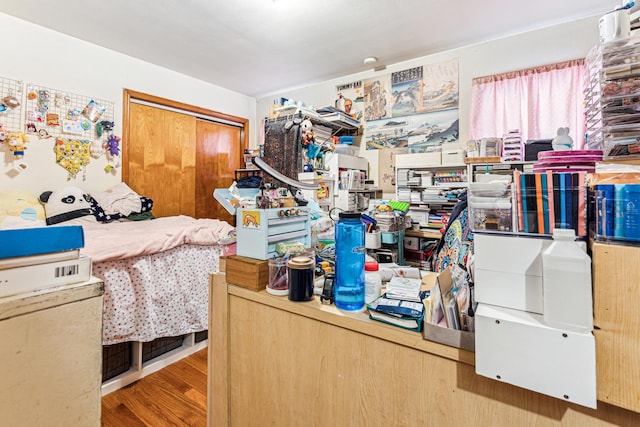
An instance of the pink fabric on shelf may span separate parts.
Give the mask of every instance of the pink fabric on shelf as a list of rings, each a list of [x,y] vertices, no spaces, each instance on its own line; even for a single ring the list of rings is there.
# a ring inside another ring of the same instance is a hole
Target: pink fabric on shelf
[[[492,137],[500,137],[510,129],[520,129],[523,141],[535,139],[546,139],[555,137],[558,127],[570,127],[570,135],[574,141],[574,149],[581,149],[584,145],[584,135],[586,130],[584,104],[584,84],[586,80],[586,68],[583,59],[578,59],[557,64],[553,64],[491,76],[481,77],[473,79],[471,97],[471,116],[469,134],[470,140]]]

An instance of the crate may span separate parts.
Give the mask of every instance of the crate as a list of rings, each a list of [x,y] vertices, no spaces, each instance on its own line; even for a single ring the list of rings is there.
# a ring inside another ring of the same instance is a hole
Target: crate
[[[182,346],[185,336],[184,334],[180,336],[172,337],[164,337],[156,339],[150,342],[146,342],[142,344],[142,363],[146,362],[170,351],[178,348]]]
[[[195,343],[201,342],[207,339],[208,339],[208,330],[203,330],[205,331],[200,331],[195,333],[194,335],[194,339]]]
[[[132,352],[132,342],[124,342],[116,344],[103,346],[102,357],[102,382],[106,381],[128,371],[131,366]]]
[[[269,271],[268,260],[261,260],[235,255],[227,257],[226,264],[226,282],[232,284],[257,291],[265,289],[268,283],[269,277]]]

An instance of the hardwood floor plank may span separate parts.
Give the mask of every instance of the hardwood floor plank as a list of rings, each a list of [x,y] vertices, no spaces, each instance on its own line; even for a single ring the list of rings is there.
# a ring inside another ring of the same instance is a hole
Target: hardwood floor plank
[[[124,427],[165,427],[205,427],[207,422],[207,348],[164,368],[130,385],[102,397],[102,427]]]

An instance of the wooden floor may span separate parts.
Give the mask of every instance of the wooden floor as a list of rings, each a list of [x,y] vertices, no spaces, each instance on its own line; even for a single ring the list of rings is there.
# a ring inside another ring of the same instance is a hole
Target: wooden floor
[[[207,349],[204,349],[132,384],[102,397],[102,427],[122,427],[207,426]]]

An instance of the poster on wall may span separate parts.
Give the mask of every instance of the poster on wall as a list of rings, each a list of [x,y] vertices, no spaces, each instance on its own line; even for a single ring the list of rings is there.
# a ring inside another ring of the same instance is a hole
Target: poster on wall
[[[459,136],[458,109],[451,109],[422,114],[366,122],[363,139],[366,145],[366,149],[375,149],[408,148],[409,152],[418,153],[438,150],[443,143],[454,143],[458,141]]]
[[[365,121],[377,120],[392,117],[391,108],[391,74],[386,75],[363,81],[364,93],[364,117]]]
[[[448,61],[424,66],[423,91],[423,97],[422,106],[424,112],[458,108],[459,104],[458,63],[458,59],[453,59]]]
[[[423,110],[423,67],[416,67],[411,69],[395,72],[391,74],[392,95],[392,115],[395,117],[421,113]]]
[[[360,121],[363,117],[364,107],[364,94],[362,81],[357,81],[336,86],[336,99],[342,96],[345,100],[345,112]]]
[[[444,62],[415,67],[362,81],[362,88],[364,96],[364,138],[367,149],[384,149],[407,148],[409,152],[423,152],[437,150],[442,143],[458,142],[458,107],[459,103],[458,60],[453,59]]]

